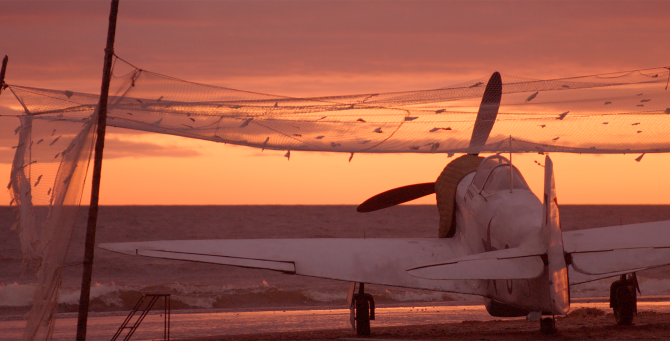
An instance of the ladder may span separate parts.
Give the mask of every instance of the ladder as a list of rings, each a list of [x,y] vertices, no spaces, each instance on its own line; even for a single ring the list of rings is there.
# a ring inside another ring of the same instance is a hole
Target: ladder
[[[123,340],[128,341],[154,305],[161,297],[164,298],[164,333],[163,340],[169,340],[170,316],[170,294],[143,294],[117,331],[110,341],[116,341],[126,329],[127,330],[127,334]],[[139,314],[136,319],[132,322],[134,317],[139,311]]]

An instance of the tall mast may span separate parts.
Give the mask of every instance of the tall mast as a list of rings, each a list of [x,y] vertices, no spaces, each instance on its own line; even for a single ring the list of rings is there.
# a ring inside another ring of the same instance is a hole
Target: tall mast
[[[5,77],[6,68],[8,61],[8,57],[6,54],[2,62],[2,66],[0,70],[0,95],[5,85],[4,78],[5,80]]]
[[[111,70],[114,51],[114,44],[119,0],[111,0],[108,31],[104,62],[101,91],[98,107],[97,135],[95,147],[93,177],[85,246],[85,253],[83,263],[83,270],[76,339],[78,341],[86,341],[86,335],[87,321],[90,297],[90,288],[91,284],[95,242],[95,235],[97,222],[99,194],[103,153],[106,126],[108,95],[111,76]]]

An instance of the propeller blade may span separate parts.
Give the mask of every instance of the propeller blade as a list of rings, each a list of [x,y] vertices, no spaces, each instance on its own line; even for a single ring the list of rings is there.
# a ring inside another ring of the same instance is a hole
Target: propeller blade
[[[500,104],[502,93],[502,84],[501,75],[497,72],[493,73],[488,82],[480,105],[470,142],[469,147],[480,147],[485,145],[496,119]],[[376,195],[368,199],[356,208],[358,212],[370,212],[400,204],[409,201],[431,194],[435,193],[435,183],[430,183],[414,184],[393,189]]]
[[[409,201],[431,194],[435,193],[435,182],[415,184],[392,189],[376,195],[368,199],[356,208],[358,212],[370,212],[400,204]]]
[[[494,72],[490,78],[487,85],[480,105],[470,142],[469,147],[480,147],[485,145],[496,119],[500,104],[502,93],[502,82],[500,73]]]

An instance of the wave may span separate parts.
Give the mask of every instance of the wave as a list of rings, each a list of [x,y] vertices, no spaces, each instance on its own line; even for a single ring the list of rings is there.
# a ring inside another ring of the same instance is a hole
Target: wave
[[[171,309],[230,309],[302,306],[345,306],[347,293],[343,290],[335,290],[326,288],[304,289],[296,289],[275,287],[264,282],[259,285],[240,287],[171,283],[142,287],[125,286],[112,283],[97,283],[91,286],[91,311],[105,311],[130,310],[145,293],[171,294]],[[431,302],[452,300],[452,296],[442,293],[418,290],[386,289],[382,287],[377,288],[370,286],[368,292],[372,294],[378,302]],[[5,312],[23,310],[31,305],[36,286],[35,284],[14,284],[0,285],[0,310]],[[76,311],[80,293],[79,288],[63,288],[60,293],[59,302],[61,312]],[[162,303],[157,303],[156,309],[162,309]],[[9,308],[23,308],[18,310]]]
[[[150,293],[171,294],[171,309],[228,309],[292,307],[301,306],[346,306],[346,291],[341,288],[291,288],[272,286],[263,281],[263,284],[237,287],[220,285],[203,285],[183,283],[168,283],[150,286],[129,286],[112,283],[95,283],[91,288],[91,311],[130,311],[144,294]],[[367,292],[373,295],[377,302],[389,304],[420,302],[435,302],[477,299],[473,296],[420,290],[401,289],[369,285]],[[0,314],[24,312],[30,307],[37,284],[13,284],[0,284]],[[571,297],[605,297],[609,295],[609,286],[613,280],[608,279],[578,285],[571,288]],[[644,295],[670,295],[670,279],[640,279],[640,285]],[[80,292],[78,288],[63,288],[60,293],[59,303],[61,312],[75,312],[77,308]],[[158,302],[154,309],[162,309],[162,302]]]
[[[35,290],[36,290],[37,286],[36,284],[21,285],[17,283],[13,283],[5,285],[0,284],[0,306],[5,307],[16,307],[27,306],[31,305]]]

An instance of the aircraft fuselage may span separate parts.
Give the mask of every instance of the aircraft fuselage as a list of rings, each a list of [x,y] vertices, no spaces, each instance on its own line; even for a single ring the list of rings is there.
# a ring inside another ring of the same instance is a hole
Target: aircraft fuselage
[[[542,230],[542,203],[535,194],[526,187],[509,189],[509,180],[506,188],[488,191],[485,184],[481,190],[473,181],[476,173],[470,173],[459,183],[456,193],[456,238],[461,238],[472,254],[518,247],[533,244],[546,246],[547,242]],[[552,312],[549,291],[547,271],[542,276],[532,279],[482,280],[486,293],[486,298],[495,300],[529,312],[534,311],[541,307],[544,312]],[[519,173],[514,170],[514,176],[521,177]],[[525,184],[523,178],[519,179]]]

